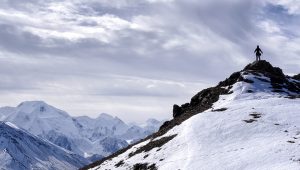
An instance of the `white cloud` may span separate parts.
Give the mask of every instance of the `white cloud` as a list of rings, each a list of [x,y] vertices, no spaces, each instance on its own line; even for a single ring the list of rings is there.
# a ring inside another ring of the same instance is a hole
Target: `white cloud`
[[[84,14],[78,13],[78,6],[69,2],[53,2],[48,4],[48,6],[42,8],[34,13],[26,12],[22,12],[3,9],[0,11],[0,15],[2,22],[7,22],[13,23],[17,26],[23,26],[23,31],[27,31],[41,37],[45,39],[54,38],[58,38],[72,40],[77,40],[87,38],[95,38],[101,41],[108,43],[113,40],[116,36],[114,32],[133,27],[140,27],[136,24],[137,23],[133,24],[126,20],[120,18],[111,14],[98,15],[90,16]],[[93,26],[81,24],[81,23],[87,22],[94,23]]]
[[[265,32],[270,33],[279,33],[280,35],[281,31],[278,25],[272,21],[268,20],[269,21],[263,20],[265,21],[261,21],[259,25]]]

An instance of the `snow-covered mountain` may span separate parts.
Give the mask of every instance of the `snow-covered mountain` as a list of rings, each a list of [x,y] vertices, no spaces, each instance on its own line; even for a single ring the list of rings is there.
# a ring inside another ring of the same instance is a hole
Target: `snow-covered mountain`
[[[77,169],[89,163],[85,158],[66,150],[51,143],[38,137],[31,134],[19,128],[13,124],[9,122],[0,122],[0,169],[11,169],[15,170],[34,169],[45,170],[49,169],[58,170],[64,169],[65,170],[70,170]]]
[[[87,166],[82,169],[141,169],[175,169],[188,170],[192,169],[207,170],[213,169],[218,170],[230,169],[257,170],[280,170],[284,169],[295,170],[300,170],[300,81],[299,76],[290,77],[283,74],[280,68],[273,67],[271,64],[265,61],[260,61],[249,64],[241,71],[234,73],[227,79],[221,82],[216,86],[203,90],[194,96],[189,103],[184,104],[180,106],[174,104],[173,114],[175,118],[163,124],[158,132],[146,138],[137,144],[131,145],[104,159]]]
[[[147,126],[143,127],[138,126],[139,131],[132,135],[131,130],[133,126],[127,124],[118,118],[104,113],[100,114],[98,118],[94,119],[85,116],[79,117],[72,117],[66,112],[49,105],[42,101],[27,101],[22,103],[15,107],[4,107],[0,108],[0,121],[4,121],[11,122],[26,130],[31,133],[49,141],[57,145],[87,158],[91,157],[91,160],[96,160],[108,155],[128,145],[128,141],[136,141],[158,130],[158,129],[162,122],[156,120],[151,129]]]

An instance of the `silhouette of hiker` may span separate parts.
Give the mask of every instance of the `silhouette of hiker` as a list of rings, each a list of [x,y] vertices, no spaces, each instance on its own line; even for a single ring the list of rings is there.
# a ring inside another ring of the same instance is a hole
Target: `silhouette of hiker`
[[[260,48],[258,44],[257,47],[254,52],[255,54],[256,52],[256,61],[260,61],[260,57],[263,52]]]

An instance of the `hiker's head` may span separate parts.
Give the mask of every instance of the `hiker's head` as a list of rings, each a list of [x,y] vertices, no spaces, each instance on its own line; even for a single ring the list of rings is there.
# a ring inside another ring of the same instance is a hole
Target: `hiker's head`
[[[257,45],[257,48],[259,48],[259,45]]]

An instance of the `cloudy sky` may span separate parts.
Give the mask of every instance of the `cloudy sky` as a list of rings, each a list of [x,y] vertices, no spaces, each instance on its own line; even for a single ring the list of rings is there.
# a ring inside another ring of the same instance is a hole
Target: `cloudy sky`
[[[28,0],[0,0],[0,106],[15,106],[22,101],[33,100],[42,100],[68,112],[72,115],[87,115],[94,117],[103,112],[117,116],[126,121],[134,121],[141,122],[148,118],[153,117],[160,119],[171,117],[173,103],[181,104],[189,101],[194,94],[202,89],[213,85],[229,76],[232,72],[241,70],[247,63],[252,62],[255,58],[253,52],[256,45],[260,44],[264,52],[263,58],[280,67],[288,74],[300,73],[300,41],[299,37],[300,11],[300,2],[296,0],[177,0]]]

